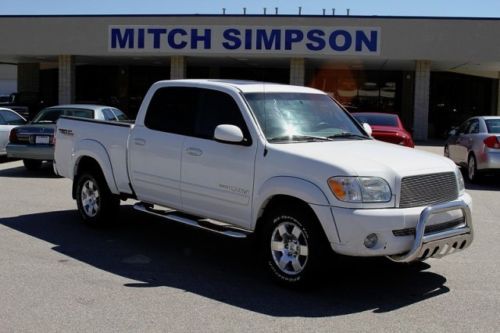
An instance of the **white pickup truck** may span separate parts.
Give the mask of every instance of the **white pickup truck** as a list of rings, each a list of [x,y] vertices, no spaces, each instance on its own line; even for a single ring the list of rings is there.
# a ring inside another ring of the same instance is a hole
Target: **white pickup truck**
[[[276,279],[290,285],[300,285],[321,274],[321,269],[328,265],[329,252],[353,256],[386,256],[397,262],[408,262],[441,257],[468,247],[472,243],[471,198],[465,191],[461,173],[452,160],[425,152],[377,141],[370,137],[370,127],[356,122],[339,104],[323,92],[310,88],[257,82],[206,80],[159,81],[148,90],[134,125],[62,117],[56,125],[55,172],[73,180],[73,195],[82,219],[91,224],[107,223],[116,218],[120,199],[137,199],[136,209],[156,216],[234,237],[245,237],[255,232],[266,266]]]

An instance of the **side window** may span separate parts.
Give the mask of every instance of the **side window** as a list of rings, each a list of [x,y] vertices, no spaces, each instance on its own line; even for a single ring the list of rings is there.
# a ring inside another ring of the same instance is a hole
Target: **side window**
[[[238,126],[242,131],[246,139],[250,140],[250,135],[239,108],[235,100],[229,95],[223,92],[207,89],[203,89],[202,97],[198,106],[195,128],[195,135],[200,138],[213,139],[214,137],[215,128],[219,125],[226,124]],[[247,144],[251,143],[248,140]]]
[[[458,134],[465,134],[470,125],[471,121],[467,121],[465,122],[460,126],[458,130]]]
[[[165,87],[157,90],[152,98],[147,111],[145,119],[145,126],[151,129],[166,132],[185,135],[193,135],[194,131],[194,123],[196,106],[200,98],[200,90],[195,88],[183,87]]]
[[[467,131],[467,134],[474,134],[479,133],[479,121],[477,119],[473,119],[475,120],[472,120],[470,125]]]
[[[0,110],[0,125],[6,125],[6,122],[2,116],[2,112]]]
[[[14,113],[10,111],[2,110],[0,110],[0,119],[3,119],[4,123],[4,124],[13,125],[21,125],[25,123],[25,122],[21,117]]]
[[[112,109],[102,109],[103,117],[104,115],[104,120],[111,121],[115,121],[116,119],[114,113],[110,110]]]

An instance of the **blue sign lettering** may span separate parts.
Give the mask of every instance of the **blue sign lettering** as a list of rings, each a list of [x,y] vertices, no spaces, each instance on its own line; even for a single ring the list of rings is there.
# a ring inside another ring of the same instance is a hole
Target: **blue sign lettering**
[[[130,28],[124,29],[124,31],[123,36],[121,29],[119,29],[113,28],[115,29],[111,29],[111,48],[116,49],[117,47],[121,49],[127,48],[131,49],[134,48],[134,29]]]
[[[303,32],[301,30],[293,29],[288,29],[286,30],[285,31],[285,50],[291,50],[294,43],[298,43],[302,41],[304,36]]]
[[[342,30],[334,30],[330,36],[329,41],[330,46],[333,50],[338,51],[346,51],[351,47],[352,43],[352,39],[351,35],[348,31]],[[343,44],[341,40],[339,43],[339,39],[338,37],[343,40]]]
[[[267,31],[264,29],[256,29],[256,49],[261,50],[264,44],[264,49],[269,50],[273,49],[276,50],[280,50],[281,46],[281,31],[277,29],[272,29],[268,35]]]
[[[307,39],[311,42],[307,43],[306,42],[306,46],[309,50],[313,51],[317,51],[322,50],[325,48],[326,44],[325,40],[321,37],[324,37],[325,35],[324,31],[316,29],[313,30],[310,30],[307,34]]]
[[[176,42],[176,35],[186,36],[187,32],[183,29],[172,29],[168,34],[168,43],[171,48],[176,49],[182,49],[186,47],[187,46],[187,42],[183,40],[179,42]]]
[[[158,28],[154,28],[152,29],[148,29],[148,33],[153,35],[153,48],[155,49],[159,49],[160,47],[161,35],[167,33],[167,29]]]
[[[241,40],[238,36],[242,35],[241,34],[239,30],[232,28],[234,29],[228,29],[224,31],[223,36],[223,37],[226,41],[222,43],[223,47],[228,50],[233,50],[237,49],[241,47]]]
[[[198,42],[203,42],[204,44],[203,48],[206,49],[210,49],[211,47],[211,30],[209,29],[204,29],[204,34],[202,35],[198,35],[198,29],[191,29],[191,49],[197,49],[198,47]]]
[[[370,37],[367,36],[364,31],[358,30],[356,32],[356,37],[355,50],[359,52],[363,51],[363,45],[371,52],[376,52],[377,50],[378,31],[370,31]]]

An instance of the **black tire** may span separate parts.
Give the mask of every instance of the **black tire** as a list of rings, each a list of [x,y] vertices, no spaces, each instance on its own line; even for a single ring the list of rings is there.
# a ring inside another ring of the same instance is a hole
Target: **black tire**
[[[264,216],[259,245],[263,261],[268,272],[275,281],[282,285],[293,288],[310,287],[313,282],[320,282],[323,274],[328,266],[332,252],[328,244],[327,240],[315,215],[306,207],[288,205],[288,208],[282,207],[273,208],[268,212]]]
[[[119,212],[120,201],[119,197],[111,193],[104,178],[100,172],[94,172],[92,173],[85,173],[77,178],[76,200],[81,219],[87,224],[93,226],[101,226],[113,224],[116,220],[117,215]]]
[[[468,180],[472,183],[477,183],[480,179],[480,175],[478,170],[477,169],[477,161],[474,155],[474,154],[471,153],[468,158],[467,169],[467,176]]]
[[[42,166],[42,162],[44,162],[40,160],[28,159],[23,159],[23,163],[25,167],[27,170],[32,171],[40,170]]]

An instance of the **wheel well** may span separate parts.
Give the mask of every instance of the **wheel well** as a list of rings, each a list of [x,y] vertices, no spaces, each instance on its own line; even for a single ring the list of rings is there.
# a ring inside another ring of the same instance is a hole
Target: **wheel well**
[[[284,195],[275,195],[267,200],[261,208],[259,212],[258,218],[256,223],[255,232],[258,234],[264,223],[264,219],[266,212],[272,211],[274,208],[282,206],[287,207],[291,206],[295,208],[299,207],[307,211],[318,219],[315,213],[308,203],[298,198],[292,196]]]
[[[78,181],[79,176],[86,172],[95,173],[93,174],[98,173],[102,174],[102,171],[100,166],[98,162],[93,158],[86,156],[84,156],[78,161],[76,166],[75,167],[75,171],[73,179],[72,195],[73,199],[76,199],[76,189]]]

